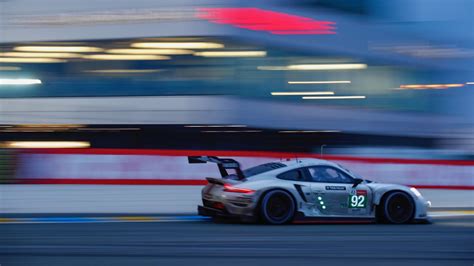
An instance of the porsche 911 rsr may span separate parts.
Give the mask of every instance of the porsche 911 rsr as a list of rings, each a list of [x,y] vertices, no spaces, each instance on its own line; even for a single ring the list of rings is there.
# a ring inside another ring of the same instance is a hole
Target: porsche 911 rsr
[[[298,159],[266,163],[242,171],[239,163],[233,159],[203,156],[188,158],[190,163],[216,163],[222,178],[207,177],[208,183],[202,190],[202,206],[198,206],[198,213],[203,216],[218,217],[231,217],[238,218],[244,221],[260,221],[270,224],[283,224],[293,222],[334,222],[345,221],[378,222],[399,224],[420,221],[429,221],[427,210],[431,204],[415,188],[394,184],[384,184],[362,179],[338,164],[324,160],[316,159]],[[235,170],[233,174],[227,173],[230,169]]]

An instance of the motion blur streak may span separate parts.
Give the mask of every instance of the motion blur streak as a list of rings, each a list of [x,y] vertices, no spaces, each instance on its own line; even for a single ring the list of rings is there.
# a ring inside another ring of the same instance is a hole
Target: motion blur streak
[[[367,64],[303,64],[299,65],[277,66],[258,66],[257,69],[262,70],[317,70],[352,70],[363,69],[367,68]]]
[[[191,50],[179,49],[108,49],[110,50],[106,50],[106,53],[128,54],[143,54],[141,55],[148,54],[169,55],[179,55],[192,54],[195,52]]]
[[[206,52],[197,52],[193,54],[197,56],[208,57],[263,57],[267,56],[265,51],[208,51]]]
[[[358,69],[363,69],[367,68],[367,64],[303,64],[301,65],[289,65],[287,68],[290,70],[339,70]]]
[[[257,8],[200,8],[197,17],[208,20],[215,23],[222,24],[228,24],[240,28],[257,31],[265,31],[273,34],[290,35],[336,34],[334,26],[335,22],[327,21],[319,21],[304,17]]]
[[[308,95],[334,95],[334,92],[326,91],[309,92],[311,91],[307,92],[271,92],[271,95],[276,96],[291,96]]]
[[[204,130],[200,132],[207,133],[259,133],[263,131],[259,130]]]
[[[171,58],[167,56],[155,55],[142,55],[144,54],[139,55],[135,55],[111,54],[95,54],[93,55],[85,55],[81,58],[87,59],[100,60],[167,60]]]
[[[320,100],[328,99],[332,99],[336,100],[341,99],[339,100],[350,99],[364,99],[367,97],[365,96],[319,96],[303,96],[302,99],[307,100],[315,100],[322,99]]]
[[[83,52],[87,53],[92,52],[102,52],[103,50],[102,48],[85,46],[18,46],[13,48],[17,51],[39,52]]]
[[[40,84],[42,83],[41,80],[37,79],[29,79],[23,78],[20,78],[16,79],[0,79],[0,85],[29,85]]]
[[[130,46],[137,48],[156,48],[175,49],[173,48],[180,49],[205,49],[220,48],[224,48],[224,45],[219,43],[205,42],[140,42],[138,43],[134,43]]]
[[[84,70],[84,72],[91,73],[95,73],[114,74],[122,74],[126,73],[127,74],[146,73],[154,73],[162,71],[163,70],[157,69],[100,69],[96,70]]]
[[[4,145],[0,145],[1,146],[4,146],[4,148],[86,148],[90,147],[90,143],[88,142],[72,141],[16,141],[12,142],[5,142]]]
[[[63,63],[68,61],[60,59],[52,58],[25,58],[7,57],[0,57],[0,64],[1,62],[12,63]]]
[[[288,84],[349,84],[352,82],[350,81],[288,81]]]
[[[45,53],[25,52],[8,52],[4,53],[0,53],[0,56],[11,57],[25,57],[36,58],[40,57],[53,58],[77,58],[82,56],[81,54],[75,53],[61,53],[55,52]]]
[[[401,85],[399,89],[446,89],[451,88],[462,87],[465,85],[463,84],[416,84],[412,85]]]
[[[244,127],[248,127],[245,125],[187,125],[183,127],[194,128],[222,128],[229,127],[233,128],[238,127],[236,128]]]
[[[0,71],[16,71],[21,70],[21,67],[7,66],[0,66]]]
[[[277,133],[290,133],[288,134],[297,133],[338,133],[342,131],[336,130],[287,130],[285,131],[280,131]]]

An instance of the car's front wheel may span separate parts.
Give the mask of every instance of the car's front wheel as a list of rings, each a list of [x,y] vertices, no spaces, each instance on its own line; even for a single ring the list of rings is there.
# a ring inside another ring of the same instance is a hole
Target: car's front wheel
[[[409,223],[413,219],[415,208],[414,202],[411,196],[404,192],[400,191],[391,192],[385,196],[379,209],[381,213],[381,217],[382,221],[390,223],[397,224]]]
[[[295,213],[295,203],[293,197],[287,192],[283,190],[272,190],[265,194],[262,199],[260,203],[260,214],[262,219],[265,223],[272,224],[284,224],[288,223],[292,221]]]

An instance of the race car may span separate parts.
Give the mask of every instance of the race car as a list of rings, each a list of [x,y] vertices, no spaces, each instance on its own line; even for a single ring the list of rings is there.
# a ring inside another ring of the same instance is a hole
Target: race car
[[[235,159],[206,156],[193,156],[188,158],[189,163],[216,163],[221,174],[221,178],[207,177],[208,184],[202,189],[202,205],[198,206],[198,214],[215,218],[224,217],[236,218],[248,222],[261,222],[269,224],[278,224],[316,222],[330,223],[335,222],[375,222],[399,224],[417,222],[429,222],[427,211],[431,203],[423,198],[419,191],[415,188],[401,185],[377,183],[365,180],[338,164],[329,161],[318,159],[290,159],[262,164],[242,171],[239,163]],[[228,174],[231,169],[234,173]]]

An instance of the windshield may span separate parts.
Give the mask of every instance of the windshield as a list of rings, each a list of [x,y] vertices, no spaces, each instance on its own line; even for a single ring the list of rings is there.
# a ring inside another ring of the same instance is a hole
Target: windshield
[[[365,179],[363,177],[358,174],[353,172],[339,164],[337,164],[338,166],[353,176],[353,177],[361,179]]]

